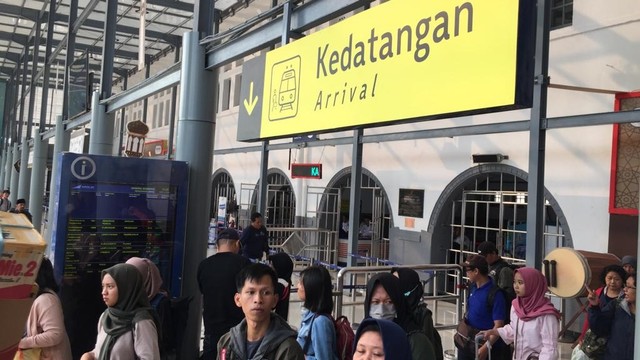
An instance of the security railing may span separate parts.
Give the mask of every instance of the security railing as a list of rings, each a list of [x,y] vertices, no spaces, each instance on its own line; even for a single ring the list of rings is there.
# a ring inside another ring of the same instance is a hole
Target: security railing
[[[422,274],[427,274],[428,278],[423,281],[425,288],[425,295],[422,300],[432,302],[431,309],[435,318],[439,313],[439,302],[454,303],[454,315],[449,322],[436,323],[435,327],[439,330],[454,329],[463,313],[463,303],[464,293],[462,285],[463,279],[463,270],[460,265],[450,264],[422,264],[420,265],[369,266],[347,267],[339,270],[336,281],[337,285],[335,303],[335,316],[342,316],[346,306],[351,308],[351,316],[346,316],[354,321],[355,307],[363,305],[367,282],[373,274],[384,272],[390,272],[393,267],[411,268]],[[452,295],[441,290],[446,287],[440,282],[447,281],[449,273],[455,273],[456,291]],[[345,302],[344,297],[349,297],[349,301]]]
[[[289,254],[295,258],[301,258],[333,264],[337,263],[336,252],[337,246],[336,242],[337,232],[333,230],[314,228],[268,228],[269,236],[269,244],[271,248],[281,250]]]

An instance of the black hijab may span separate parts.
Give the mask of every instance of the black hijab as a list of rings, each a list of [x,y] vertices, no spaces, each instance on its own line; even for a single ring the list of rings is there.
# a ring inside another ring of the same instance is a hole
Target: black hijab
[[[103,319],[102,326],[107,335],[105,341],[100,350],[100,356],[98,360],[109,360],[112,349],[118,337],[125,333],[133,330],[133,326],[139,321],[149,319],[154,320],[157,329],[159,329],[158,322],[152,314],[152,310],[145,290],[142,276],[135,266],[128,264],[118,264],[102,271],[102,279],[108,273],[114,280],[118,290],[118,302],[112,307],[108,307],[105,311]]]
[[[379,273],[371,277],[371,278],[367,284],[367,289],[364,306],[365,313],[364,311],[365,318],[369,317],[370,305],[372,294],[375,287],[379,284],[384,288],[393,303],[396,310],[396,317],[395,322],[401,325],[404,323],[407,317],[407,309],[405,300],[400,289],[400,283],[398,278],[389,273]]]
[[[409,268],[393,268],[391,273],[397,273],[398,275],[400,285],[400,289],[407,302],[409,312],[414,310],[422,301],[422,297],[424,292],[423,286],[418,273],[414,270]]]
[[[286,280],[290,284],[292,283],[291,278],[293,271],[293,263],[290,257],[287,253],[281,252],[270,256],[269,259],[271,262],[279,278]]]

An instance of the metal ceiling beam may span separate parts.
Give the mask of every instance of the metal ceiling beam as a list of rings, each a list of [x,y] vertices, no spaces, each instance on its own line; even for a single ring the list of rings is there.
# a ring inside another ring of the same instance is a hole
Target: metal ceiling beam
[[[283,22],[283,18],[278,18],[238,38],[207,51],[205,64],[207,69],[211,69],[220,66],[248,55],[280,42],[282,36]],[[291,31],[296,32],[302,32],[356,9],[364,6],[372,2],[372,0],[343,0],[339,1],[314,1],[303,5],[293,10],[291,17]]]
[[[90,14],[94,11],[96,6],[99,4],[100,0],[91,0],[89,4],[83,9],[82,13],[79,14],[77,18],[72,25],[72,30],[75,34],[76,33],[82,25],[88,18]]]
[[[103,21],[88,19],[88,17],[93,11],[99,0],[93,0],[74,23],[72,28],[75,33],[84,25],[84,26],[100,30],[104,27]],[[35,22],[39,16],[39,11],[14,5],[4,4],[0,7],[0,14],[4,14],[10,17],[15,17],[27,19]],[[162,39],[173,45],[181,41],[181,37],[177,35],[173,35],[151,30],[147,30],[147,35],[152,38]],[[129,34],[138,34],[138,28],[121,25],[117,25],[116,31]],[[56,22],[68,23],[68,15],[62,14],[56,14],[55,19]],[[170,4],[177,3],[192,7],[189,11],[193,11],[193,5],[167,0],[159,1],[157,0],[152,2],[158,2]],[[45,11],[45,16],[49,13]],[[85,16],[81,20],[80,16]],[[185,6],[180,5],[181,8]]]
[[[15,17],[30,20],[36,22],[40,15],[40,11],[32,9],[14,5],[7,4],[3,4],[0,8],[0,14],[4,14],[10,17]]]
[[[183,11],[188,12],[193,12],[194,6],[195,5],[184,2],[175,0],[148,0],[146,4],[150,4],[169,8]]]
[[[179,84],[180,81],[181,63],[176,63],[166,70],[147,79],[124,91],[100,102],[107,105],[107,112],[111,113],[130,104],[150,96],[155,93]]]
[[[13,32],[0,32],[0,40],[11,41],[12,41],[24,46],[27,44],[28,38],[28,36],[26,35],[17,34]]]

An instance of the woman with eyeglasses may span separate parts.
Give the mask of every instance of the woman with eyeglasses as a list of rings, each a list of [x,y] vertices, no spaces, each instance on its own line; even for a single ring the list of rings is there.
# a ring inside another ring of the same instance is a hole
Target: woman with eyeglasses
[[[599,300],[594,291],[588,289],[589,313],[589,322],[591,330],[597,335],[603,337],[608,337],[607,344],[603,360],[629,360],[633,359],[634,351],[636,307],[636,274],[629,274],[626,279],[624,290],[624,298],[620,301],[611,301],[604,307],[599,307]]]
[[[398,278],[389,273],[380,273],[373,276],[367,284],[367,291],[365,299],[365,318],[383,319],[392,321],[401,326],[406,333],[410,345],[413,360],[428,360],[435,359],[435,355],[433,350],[433,346],[426,335],[419,330],[421,330],[410,318],[408,311],[408,305],[401,290],[400,283]]]

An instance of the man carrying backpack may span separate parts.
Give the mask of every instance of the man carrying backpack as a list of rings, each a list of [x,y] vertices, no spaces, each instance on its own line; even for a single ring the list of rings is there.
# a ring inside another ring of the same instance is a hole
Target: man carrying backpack
[[[489,275],[489,267],[485,258],[480,255],[471,255],[462,265],[469,280],[473,285],[467,303],[467,310],[463,320],[469,330],[464,335],[459,331],[454,336],[454,342],[458,350],[458,360],[471,360],[476,359],[485,360],[491,352],[490,358],[494,360],[510,359],[510,352],[508,346],[498,337],[491,337],[475,351],[473,344],[474,338],[478,331],[500,328],[504,326],[505,314],[505,299],[502,291],[493,292],[493,299],[489,300],[493,289],[497,289]],[[461,338],[457,335],[462,335],[466,338]]]
[[[489,265],[489,275],[497,286],[503,290],[506,296],[507,307],[510,309],[511,302],[515,297],[515,292],[513,286],[514,270],[508,262],[501,258],[494,243],[488,241],[484,241],[478,247],[478,253],[484,257]],[[508,324],[508,317],[506,321]]]

